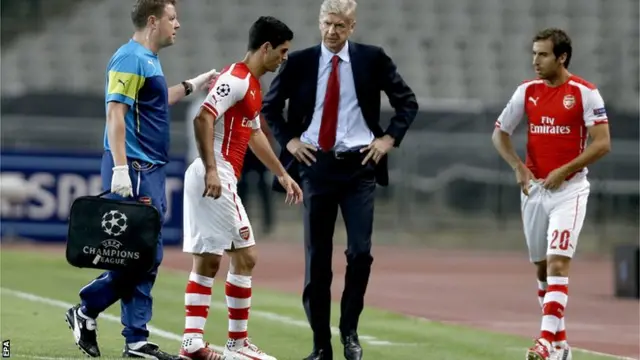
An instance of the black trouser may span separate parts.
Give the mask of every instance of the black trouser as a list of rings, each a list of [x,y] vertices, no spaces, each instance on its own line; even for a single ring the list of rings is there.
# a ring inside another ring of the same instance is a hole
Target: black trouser
[[[314,348],[319,349],[330,347],[330,308],[331,304],[330,289],[332,278],[332,257],[334,228],[339,206],[346,226],[347,237],[345,285],[341,301],[340,332],[345,335],[357,330],[359,318],[364,306],[364,299],[373,260],[370,252],[374,210],[375,176],[374,164],[361,165],[364,155],[356,151],[337,155],[318,151],[316,155],[317,161],[310,166],[299,164],[304,196],[304,215],[306,267],[303,301],[306,314],[314,334]]]

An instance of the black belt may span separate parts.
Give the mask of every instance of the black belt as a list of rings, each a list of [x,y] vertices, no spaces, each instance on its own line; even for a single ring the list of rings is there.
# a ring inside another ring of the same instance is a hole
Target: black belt
[[[317,153],[328,157],[332,157],[338,160],[352,159],[361,158],[366,154],[359,151],[363,148],[367,146],[361,146],[359,147],[353,148],[342,151],[332,151],[334,150],[326,151],[321,150]]]

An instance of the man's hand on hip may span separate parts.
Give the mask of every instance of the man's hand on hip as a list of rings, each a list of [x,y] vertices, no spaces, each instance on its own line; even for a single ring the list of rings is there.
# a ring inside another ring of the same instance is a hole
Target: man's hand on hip
[[[131,197],[133,196],[131,179],[129,173],[128,165],[120,165],[112,168],[113,172],[111,182],[111,192],[119,195],[125,197]]]
[[[362,165],[366,165],[368,161],[372,159],[376,164],[380,161],[380,159],[390,151],[393,147],[395,140],[389,135],[382,136],[384,137],[374,139],[374,141],[366,147],[360,150],[361,153],[368,152],[362,162]]]
[[[316,158],[313,154],[313,152],[317,151],[317,148],[311,145],[304,143],[298,138],[294,138],[287,143],[286,148],[299,162],[303,162],[307,165],[310,166],[312,162],[316,162]]]

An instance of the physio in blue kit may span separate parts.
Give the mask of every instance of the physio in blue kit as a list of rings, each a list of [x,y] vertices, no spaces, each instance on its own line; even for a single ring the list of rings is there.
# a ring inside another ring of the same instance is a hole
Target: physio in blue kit
[[[169,160],[170,132],[169,106],[188,95],[195,89],[206,89],[217,74],[215,69],[168,88],[158,55],[159,50],[173,44],[179,25],[174,0],[137,0],[132,11],[132,18],[135,31],[133,37],[113,54],[106,68],[105,101],[106,121],[101,172],[103,188],[112,192],[107,196],[114,199],[138,200],[155,206],[164,217],[166,209],[165,182],[166,178],[165,167]],[[73,332],[76,343],[82,352],[91,357],[100,357],[96,333],[96,318],[119,299],[121,303],[122,334],[125,338],[124,357],[164,359],[178,359],[176,355],[171,355],[159,349],[157,345],[147,341],[149,334],[147,326],[152,317],[152,298],[151,293],[163,255],[161,235],[156,261],[152,270],[143,274],[137,274],[108,271],[103,273],[80,290],[80,303],[67,311],[66,319]]]

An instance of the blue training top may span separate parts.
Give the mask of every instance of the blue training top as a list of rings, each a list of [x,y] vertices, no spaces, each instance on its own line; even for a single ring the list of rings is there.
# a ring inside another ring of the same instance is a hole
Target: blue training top
[[[121,46],[114,54],[108,64],[106,74],[105,99],[105,112],[109,102],[114,101],[130,105],[125,117],[126,131],[126,150],[127,158],[139,160],[154,164],[165,164],[169,161],[170,129],[168,95],[167,84],[157,55],[131,38],[128,43]],[[105,126],[104,141],[104,150],[110,150],[106,128]]]

